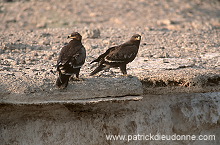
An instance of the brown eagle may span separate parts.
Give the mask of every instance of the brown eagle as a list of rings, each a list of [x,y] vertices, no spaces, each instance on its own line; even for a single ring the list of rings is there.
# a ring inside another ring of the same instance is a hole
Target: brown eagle
[[[67,45],[62,48],[59,56],[57,62],[57,70],[59,73],[59,77],[58,77],[56,82],[56,86],[60,88],[66,88],[68,84],[70,76],[74,74],[75,74],[77,79],[79,79],[79,73],[81,68],[85,61],[86,55],[86,51],[84,47],[81,42],[82,38],[82,36],[77,32],[73,32],[72,34],[67,37],[68,38],[72,39]]]
[[[118,46],[115,46],[110,48],[104,53],[100,55],[97,59],[93,60],[90,64],[95,63],[93,62],[98,62],[98,66],[94,71],[90,73],[91,76],[103,70],[105,70],[114,67],[119,67],[123,75],[127,75],[126,66],[129,62],[132,62],[135,58],[138,52],[139,47],[141,39],[141,36],[138,34],[136,34],[132,36],[130,40]]]

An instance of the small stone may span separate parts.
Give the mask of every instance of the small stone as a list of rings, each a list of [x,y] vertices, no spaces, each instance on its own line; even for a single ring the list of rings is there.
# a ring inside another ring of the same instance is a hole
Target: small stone
[[[37,44],[37,41],[33,40],[35,41],[32,41],[32,44]]]
[[[38,43],[40,44],[43,45],[50,45],[50,40],[46,39],[47,40],[42,40]]]
[[[169,60],[167,59],[163,59],[163,63],[169,63]]]
[[[48,60],[52,60],[53,57],[51,55],[47,57]]]
[[[165,53],[160,54],[159,57],[160,58],[169,58],[169,54],[164,52]]]
[[[111,41],[109,40],[103,40],[103,43],[106,45],[110,45],[111,43]]]
[[[50,40],[45,40],[44,42],[43,40],[43,45],[50,45]]]
[[[90,38],[94,39],[95,38],[99,38],[100,36],[100,30],[99,29],[95,29],[91,30],[86,29],[85,31],[84,29],[83,35],[82,33],[83,38]]]
[[[23,58],[22,60],[20,60],[21,65],[22,64],[26,64],[26,62]]]
[[[4,52],[4,50],[0,49],[0,54],[3,54]]]
[[[38,28],[46,28],[46,22],[42,22],[40,23],[39,23],[35,26]]]
[[[40,37],[48,37],[52,35],[49,33],[42,33]]]
[[[55,46],[52,46],[51,49],[53,50],[57,50],[59,48]]]
[[[32,69],[33,72],[40,71],[37,69]]]
[[[32,55],[34,56],[38,56],[38,53],[36,52]]]
[[[91,46],[93,50],[94,49],[98,48],[98,45],[93,45]]]
[[[18,65],[20,63],[17,61],[12,61],[11,64],[13,66]]]
[[[150,29],[150,27],[145,27],[144,29],[147,31],[151,30]]]
[[[157,22],[159,26],[160,25],[170,25],[171,23],[172,22],[168,19],[163,19],[165,20],[160,20]]]
[[[16,23],[17,22],[16,18],[10,17],[9,17],[6,22],[7,23]]]

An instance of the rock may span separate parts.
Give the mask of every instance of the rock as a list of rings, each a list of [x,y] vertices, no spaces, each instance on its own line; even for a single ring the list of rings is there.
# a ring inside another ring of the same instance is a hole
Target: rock
[[[46,22],[41,22],[35,25],[37,26],[35,27],[40,28],[46,28],[47,25]]]
[[[12,17],[11,17],[7,19],[6,23],[16,23],[17,22],[16,18]]]
[[[0,54],[4,53],[4,50],[0,49]],[[3,49],[4,49],[4,48],[3,47]]]
[[[157,23],[159,25],[163,25],[161,26],[174,24],[178,23],[168,19],[163,19],[165,20],[158,20]]]
[[[50,45],[50,40],[46,39],[48,40],[43,41],[43,44],[46,45]]]
[[[169,58],[170,57],[168,53],[166,52],[162,52],[164,51],[160,52],[157,54],[152,56],[155,58]]]
[[[89,30],[90,29],[85,29],[82,34],[82,37],[85,38],[90,38],[94,39],[95,38],[99,38],[100,36],[100,30],[99,29],[95,29]]]
[[[11,60],[11,65],[14,66],[19,64],[19,62],[15,60],[13,60],[12,62]]]
[[[49,33],[42,33],[40,37],[48,37],[52,35]]]
[[[39,56],[37,52],[36,52],[32,55],[35,56]]]
[[[47,45],[45,46],[50,45],[50,40],[46,39],[47,40],[42,40],[38,43],[40,44],[43,45]]]
[[[53,50],[57,50],[59,48],[56,46],[52,46],[51,49]]]
[[[109,40],[103,40],[103,44],[108,45],[108,46],[111,45],[112,42]]]
[[[26,63],[25,59],[22,59],[22,61],[21,59],[19,63],[22,64],[26,64]]]
[[[48,61],[49,60],[52,60],[53,56],[49,55],[51,56],[47,56]]]
[[[33,39],[32,44],[37,44],[37,42],[38,41],[34,40]]]
[[[98,48],[100,46],[96,45],[91,45],[91,48],[94,49]]]

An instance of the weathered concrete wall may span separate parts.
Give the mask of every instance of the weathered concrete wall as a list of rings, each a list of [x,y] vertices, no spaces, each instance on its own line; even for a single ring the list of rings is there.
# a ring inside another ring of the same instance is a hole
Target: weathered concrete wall
[[[74,144],[78,145],[87,144],[95,145],[100,144],[129,144],[131,145],[138,144],[142,145],[147,144],[181,144],[204,145],[210,144],[215,145],[220,144],[219,135],[220,137],[220,127],[219,123],[220,111],[220,92],[215,92],[211,93],[197,93],[181,94],[159,95],[144,95],[142,101],[125,101],[101,102],[93,104],[62,104],[34,105],[1,105],[0,111],[1,137],[1,144],[11,144],[56,145],[60,144],[65,145]],[[169,135],[175,134],[216,135],[216,141],[133,141],[129,142],[125,141],[107,141],[105,135],[113,134],[116,135],[121,134],[125,135],[146,134],[155,134],[159,133]]]
[[[184,69],[164,70],[157,70],[149,72],[139,71],[131,72],[139,77],[121,77],[123,76],[88,77],[84,78],[84,81],[76,82],[71,81],[67,89],[63,90],[56,89],[52,82],[56,77],[52,75],[48,84],[41,85],[37,80],[31,78],[23,80],[24,85],[21,90],[17,87],[18,81],[13,81],[13,76],[7,75],[8,81],[1,84],[2,89],[0,101],[0,143],[4,145],[27,145],[31,144],[34,145],[67,145],[71,144],[78,145],[86,144],[97,145],[102,145],[109,144],[113,145],[126,144],[132,145],[159,144],[167,145],[168,144],[177,145],[181,144],[186,145],[190,144],[195,145],[220,145],[220,127],[220,82],[220,75],[218,70],[212,69],[182,68]],[[110,141],[106,139],[106,135],[147,135],[151,134],[155,135],[158,134],[171,135],[175,134],[182,135],[215,135],[215,140],[209,141],[187,141],[125,141]]]

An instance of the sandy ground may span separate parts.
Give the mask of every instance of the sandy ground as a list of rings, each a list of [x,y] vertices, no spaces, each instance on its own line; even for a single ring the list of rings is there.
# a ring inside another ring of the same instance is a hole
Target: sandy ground
[[[50,0],[46,1],[28,0],[10,0],[14,2],[5,2],[6,0],[1,0],[0,9],[1,24],[0,29],[5,30],[10,29],[14,30],[44,28],[71,27],[77,26],[78,27],[101,27],[105,26],[110,27],[117,27],[121,28],[126,27],[139,27],[147,29],[164,28],[174,30],[204,29],[220,28],[220,19],[219,21],[220,13],[219,11],[220,7],[220,2],[217,0],[158,0],[154,1],[148,0],[123,0],[119,1],[115,0],[97,0],[93,1],[83,0]],[[126,32],[122,33],[126,35]]]

